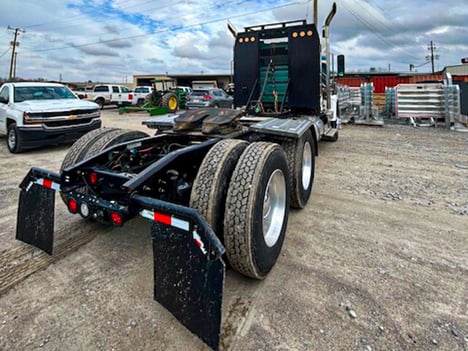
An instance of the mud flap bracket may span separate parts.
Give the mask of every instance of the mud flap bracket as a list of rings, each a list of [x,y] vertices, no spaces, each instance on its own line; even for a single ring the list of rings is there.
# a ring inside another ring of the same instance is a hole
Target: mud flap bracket
[[[154,298],[174,315],[181,323],[213,349],[218,351],[221,326],[221,319],[222,297],[225,275],[225,264],[221,257],[225,250],[223,246],[203,217],[194,209],[150,198],[135,195],[132,199],[143,208],[139,213],[143,217],[152,221],[151,229],[154,259]]]

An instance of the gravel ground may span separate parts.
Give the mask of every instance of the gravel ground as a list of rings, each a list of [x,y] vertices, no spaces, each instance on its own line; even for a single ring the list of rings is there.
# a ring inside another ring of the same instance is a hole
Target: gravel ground
[[[340,132],[340,140],[335,143],[320,143],[314,188],[311,200],[305,209],[291,212],[287,234],[282,253],[274,269],[264,281],[251,281],[228,269],[223,304],[222,350],[468,350],[468,135],[431,128],[427,129],[388,124],[383,128],[345,125]],[[0,241],[0,350],[207,350],[206,346],[176,321],[168,312],[152,299],[152,255],[148,222],[137,217],[122,228],[113,229],[94,223],[85,223],[76,216],[69,215],[61,201],[56,201],[56,254],[52,257],[15,240],[18,185],[32,165],[57,171],[70,145],[54,146],[17,155],[8,154],[3,136],[0,140],[0,154],[3,162],[0,168]],[[118,115],[113,108],[102,111],[104,125],[148,131],[141,123],[147,114]]]

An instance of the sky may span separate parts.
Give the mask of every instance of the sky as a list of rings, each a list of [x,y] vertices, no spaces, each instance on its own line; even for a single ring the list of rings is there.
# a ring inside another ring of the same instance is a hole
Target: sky
[[[132,76],[139,74],[230,74],[234,40],[227,28],[228,21],[239,31],[248,26],[304,19],[313,23],[313,1],[261,0],[255,1],[229,0],[0,0],[0,77],[8,77],[12,50],[11,45],[15,28],[19,28],[16,64],[16,76],[27,79],[40,78],[70,82],[132,82]],[[372,67],[379,71],[408,72],[411,63],[418,72],[432,72],[431,64],[426,58],[430,53],[428,47],[432,40],[435,47],[435,70],[442,70],[445,66],[461,64],[461,57],[468,57],[468,0],[337,0],[337,13],[331,24],[331,52],[335,55],[345,54],[346,72],[367,71]],[[320,32],[333,0],[318,0],[318,27]]]

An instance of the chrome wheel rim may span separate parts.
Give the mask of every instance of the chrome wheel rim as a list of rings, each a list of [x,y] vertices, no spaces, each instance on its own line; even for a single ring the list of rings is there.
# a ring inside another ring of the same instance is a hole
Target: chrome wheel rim
[[[263,229],[264,239],[267,246],[271,247],[275,245],[279,238],[282,230],[286,206],[286,184],[284,175],[281,170],[277,169],[271,175],[268,182],[265,193],[263,207]]]
[[[8,144],[9,148],[13,150],[15,148],[16,144],[16,135],[13,129],[12,128],[8,134]]]
[[[309,141],[304,144],[302,159],[302,185],[304,190],[308,189],[311,183],[312,165],[312,152],[311,147]]]

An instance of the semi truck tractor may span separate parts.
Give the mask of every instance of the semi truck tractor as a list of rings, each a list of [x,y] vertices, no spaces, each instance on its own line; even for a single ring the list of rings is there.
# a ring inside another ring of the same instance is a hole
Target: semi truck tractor
[[[322,46],[328,39],[328,27],[336,10],[335,3],[326,21],[322,40],[315,24],[301,20],[248,27],[235,35],[234,56],[234,108],[203,108],[146,122],[152,135],[141,132],[111,128],[100,128],[85,135],[72,145],[58,173],[33,167],[21,183],[16,237],[53,255],[55,192],[59,193],[69,211],[81,217],[119,227],[138,215],[147,219],[152,237],[154,260],[154,298],[172,313],[176,318],[214,350],[218,349],[221,326],[221,311],[226,265],[251,279],[265,279],[280,255],[287,230],[289,209],[306,207],[312,191],[318,145],[321,140],[337,141],[338,137],[337,119],[330,102],[329,79],[323,80]]]

